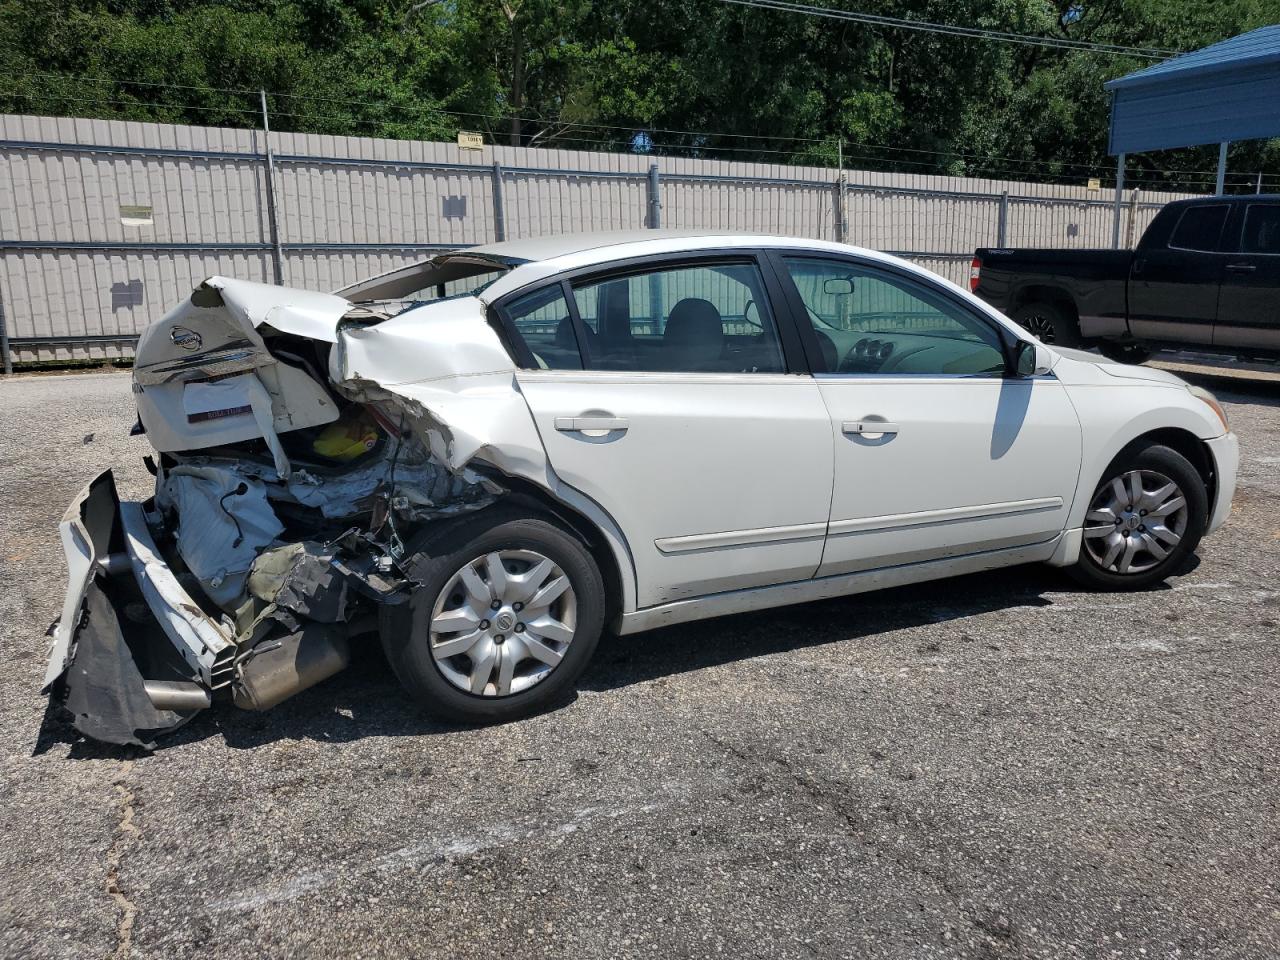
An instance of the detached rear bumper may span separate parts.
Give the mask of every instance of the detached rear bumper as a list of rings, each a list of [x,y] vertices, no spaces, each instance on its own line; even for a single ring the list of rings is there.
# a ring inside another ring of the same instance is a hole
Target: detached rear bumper
[[[69,569],[69,580],[60,619],[56,625],[43,690],[62,701],[72,715],[76,730],[101,741],[152,747],[152,736],[175,729],[212,701],[210,691],[231,683],[235,646],[222,627],[199,608],[158,555],[140,503],[119,503],[111,471],[104,472],[80,491],[58,526]]]
[[[1205,533],[1213,533],[1225,522],[1229,515],[1236,485],[1239,461],[1239,441],[1234,433],[1229,432],[1223,436],[1205,442],[1213,458],[1216,483],[1215,498],[1210,510],[1210,517]]]

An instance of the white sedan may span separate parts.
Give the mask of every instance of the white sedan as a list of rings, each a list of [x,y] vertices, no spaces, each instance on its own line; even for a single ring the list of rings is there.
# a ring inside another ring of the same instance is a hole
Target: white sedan
[[[1215,398],[1168,373],[1047,346],[961,288],[894,257],[828,242],[775,237],[644,232],[535,238],[443,254],[330,295],[214,277],[141,336],[133,377],[141,428],[154,448],[155,496],[144,503],[119,503],[109,472],[85,487],[62,523],[71,579],[45,682],[86,735],[145,745],[219,699],[262,710],[344,668],[352,645],[379,636],[395,673],[423,706],[459,721],[501,721],[528,714],[564,698],[588,663],[603,629],[634,631],[1023,563],[1047,562],[1100,589],[1141,589],[1175,572],[1231,508],[1238,445]]]

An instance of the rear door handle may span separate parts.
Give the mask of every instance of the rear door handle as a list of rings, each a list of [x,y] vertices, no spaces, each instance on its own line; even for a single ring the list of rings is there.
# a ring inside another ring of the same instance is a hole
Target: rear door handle
[[[862,420],[860,421],[845,421],[842,426],[843,433],[849,435],[862,435],[895,434],[899,433],[899,424],[891,422],[876,420]]]
[[[591,416],[585,417],[558,417],[554,419],[554,426],[556,430],[564,432],[583,432],[590,431],[609,432],[616,431],[625,432],[629,427],[629,422],[626,418]]]
[[[1249,263],[1228,263],[1225,268],[1227,271],[1239,273],[1250,273],[1256,271],[1256,265]]]

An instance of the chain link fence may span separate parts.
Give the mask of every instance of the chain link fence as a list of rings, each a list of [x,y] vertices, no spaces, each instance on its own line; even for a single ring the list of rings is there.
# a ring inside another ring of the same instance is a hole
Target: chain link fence
[[[137,333],[207,277],[218,274],[327,291],[441,251],[540,234],[650,228],[743,231],[835,240],[895,253],[962,284],[976,246],[1109,247],[1118,216],[1121,243],[1133,244],[1159,207],[1176,196],[1127,194],[1121,206],[1086,187],[501,146],[472,150],[446,144],[67,118],[0,116],[0,349],[7,372],[13,363],[129,358]]]

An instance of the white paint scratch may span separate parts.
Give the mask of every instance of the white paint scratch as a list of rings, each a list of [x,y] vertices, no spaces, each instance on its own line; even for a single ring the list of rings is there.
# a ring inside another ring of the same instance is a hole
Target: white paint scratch
[[[271,904],[291,901],[338,883],[350,884],[354,878],[384,875],[448,863],[451,859],[473,855],[479,852],[519,841],[567,835],[598,824],[632,815],[651,813],[666,806],[668,801],[629,806],[591,806],[577,809],[567,821],[552,824],[532,822],[495,824],[469,835],[425,838],[373,858],[353,857],[323,868],[300,872],[277,884],[263,886],[206,904],[205,911],[211,914],[252,911]]]

